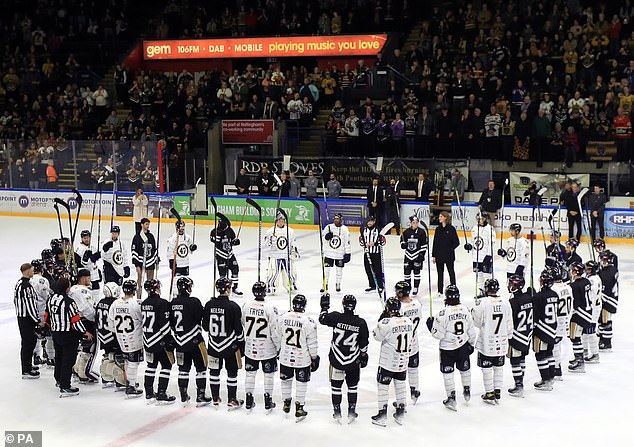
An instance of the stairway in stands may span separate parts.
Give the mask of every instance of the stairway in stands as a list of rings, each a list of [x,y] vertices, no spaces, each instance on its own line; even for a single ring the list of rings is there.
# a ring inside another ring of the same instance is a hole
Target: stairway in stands
[[[77,153],[77,163],[74,161],[69,162],[59,174],[58,185],[59,189],[71,189],[76,186],[75,179],[75,166],[79,167],[79,163],[86,157],[90,162],[91,164],[96,162],[97,155],[96,154],[95,145],[90,142],[87,142],[76,147]]]

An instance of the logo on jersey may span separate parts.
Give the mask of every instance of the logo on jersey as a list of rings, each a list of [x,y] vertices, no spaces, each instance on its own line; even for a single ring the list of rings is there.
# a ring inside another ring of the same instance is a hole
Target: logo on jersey
[[[340,237],[336,235],[333,235],[333,236],[329,242],[331,248],[336,249],[340,248],[342,243]]]
[[[114,264],[119,266],[123,264],[124,259],[123,258],[123,254],[121,250],[118,250],[114,251],[112,258]]]
[[[514,262],[516,259],[517,254],[516,253],[515,248],[509,248],[507,251],[507,260],[510,262]]]
[[[277,237],[276,244],[276,246],[278,250],[286,250],[288,243],[287,238],[283,236],[279,236],[281,237]]]
[[[181,258],[184,258],[188,256],[189,250],[188,246],[185,244],[179,244],[176,250],[177,255]]]
[[[407,242],[407,250],[410,251],[415,251],[417,248],[417,240],[415,239],[409,239]]]
[[[476,250],[482,250],[484,247],[484,241],[482,237],[478,236],[474,239],[474,246]]]
[[[26,208],[28,207],[30,202],[28,197],[25,195],[23,195],[18,198],[18,202],[21,208]]]

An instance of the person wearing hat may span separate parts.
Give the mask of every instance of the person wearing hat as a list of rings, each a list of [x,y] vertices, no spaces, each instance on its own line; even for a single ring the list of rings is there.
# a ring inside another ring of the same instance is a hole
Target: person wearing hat
[[[88,229],[81,231],[81,241],[75,251],[77,255],[81,258],[81,265],[76,266],[87,269],[91,275],[91,288],[95,304],[99,300],[99,295],[100,283],[102,279],[102,276],[97,264],[97,261],[101,258],[101,254],[98,249],[91,245],[91,233]]]
[[[326,225],[323,230],[324,246],[324,262],[326,273],[326,289],[321,292],[328,291],[328,284],[332,267],[336,266],[336,291],[340,293],[343,268],[350,260],[351,253],[350,236],[348,227],[343,224],[343,217],[341,213],[335,213],[333,222]]]
[[[111,229],[111,239],[104,243],[102,250],[102,255],[104,270],[105,283],[113,282],[118,285],[122,284],[124,278],[130,277],[129,256],[128,249],[121,243],[120,234],[120,227],[115,225]]]
[[[91,333],[94,338],[95,326],[95,308],[97,300],[93,299],[92,290],[91,272],[87,269],[82,268],[77,271],[77,283],[71,287],[68,296],[75,304],[86,331]],[[95,344],[91,342],[86,341],[81,343],[81,348],[74,367],[74,371],[78,375],[81,382],[96,382],[99,377],[91,372],[95,351]]]
[[[381,235],[376,225],[376,217],[370,216],[367,220],[365,225],[361,227],[360,232],[359,241],[364,250],[364,265],[368,281],[368,288],[364,289],[367,293],[378,289],[381,294],[384,288],[383,279],[383,275],[381,259],[381,250],[386,241],[385,236]]]
[[[383,218],[385,197],[385,192],[383,187],[379,185],[379,177],[375,176],[372,180],[372,185],[368,187],[366,192],[367,200],[368,215],[374,217],[377,226],[380,227]]]
[[[596,228],[598,223],[599,231],[599,237],[604,240],[605,234],[604,225],[605,205],[608,200],[606,194],[602,191],[600,183],[596,183],[593,187],[592,193],[588,195],[588,206],[590,213],[590,233],[592,241],[594,242],[596,235]]]
[[[283,270],[289,282],[295,291],[299,289],[296,283],[297,277],[295,269],[288,263],[293,259],[298,259],[299,257],[294,230],[288,226],[285,218],[280,212],[276,218],[275,224],[267,232],[264,239],[266,244],[269,248],[269,262],[267,280],[267,293],[274,294],[279,277]],[[289,260],[289,250],[291,255]],[[290,249],[287,247],[290,243]]]

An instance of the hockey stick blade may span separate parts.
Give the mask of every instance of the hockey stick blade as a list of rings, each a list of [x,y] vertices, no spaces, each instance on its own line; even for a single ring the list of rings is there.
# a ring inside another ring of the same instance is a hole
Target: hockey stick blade
[[[287,223],[288,225],[288,218],[287,214],[282,208],[278,208],[277,211],[277,213],[281,214],[283,216]]]
[[[54,198],[54,202],[61,205],[66,209],[69,211],[70,211],[70,207],[67,202],[59,198]]]
[[[282,182],[278,175],[274,173],[273,175],[276,182],[278,186],[281,186],[282,184]]]
[[[394,227],[394,223],[392,222],[391,222],[387,224],[381,229],[380,234],[384,236],[385,235]]]
[[[315,198],[310,197],[306,197],[306,201],[307,200],[312,203],[315,208],[319,211],[320,210],[320,206],[318,202],[317,202]]]
[[[260,215],[262,210],[260,205],[252,199],[251,198],[247,198],[246,201],[247,204],[255,208],[258,212]]]
[[[176,208],[172,208],[171,207],[170,212],[177,220],[177,221],[181,221],[182,220],[180,214],[174,209]]]
[[[75,188],[73,188],[72,191],[76,196],[76,199],[75,199],[79,207],[83,202],[83,198],[80,192]]]

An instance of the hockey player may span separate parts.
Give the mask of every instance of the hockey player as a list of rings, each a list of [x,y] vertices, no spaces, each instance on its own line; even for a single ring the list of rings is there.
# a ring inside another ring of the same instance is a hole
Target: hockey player
[[[203,307],[199,299],[191,296],[193,281],[187,277],[180,277],[177,281],[178,295],[171,301],[170,316],[170,325],[176,344],[176,356],[179,372],[178,384],[182,404],[187,405],[190,398],[188,394],[189,374],[193,362],[196,372],[197,406],[206,406],[211,402],[211,398],[207,397],[205,393],[206,385],[206,370],[208,363],[207,352],[202,334],[201,325],[203,314]]]
[[[510,395],[516,397],[523,397],[524,391],[523,379],[525,372],[525,359],[528,354],[530,349],[533,329],[533,307],[532,298],[529,293],[524,292],[525,280],[523,276],[517,275],[511,275],[507,280],[507,288],[511,295],[509,302],[511,308],[513,320],[513,333],[509,343],[510,344],[508,358],[509,356],[515,384],[513,388],[507,389]]]
[[[554,278],[550,270],[546,269],[540,273],[540,280],[541,290],[533,295],[533,320],[534,324],[533,335],[533,347],[538,368],[542,379],[534,384],[535,389],[542,391],[552,391],[556,364],[553,354],[553,350],[557,337],[557,308],[559,299],[559,295],[552,288],[554,282]]]
[[[185,222],[178,220],[175,224],[176,229],[175,233],[170,236],[167,241],[166,255],[168,260],[170,269],[173,273],[174,276],[189,276],[189,260],[190,252],[192,253],[198,248],[192,241],[192,237],[185,233]]]
[[[124,296],[115,300],[109,310],[109,324],[115,334],[121,350],[125,363],[124,369],[126,381],[126,397],[140,397],[144,392],[137,387],[137,376],[138,368],[143,359],[143,319],[139,302],[136,298],[137,288],[136,282],[132,280],[125,280],[122,286]]]
[[[294,377],[297,381],[296,388],[295,412],[296,422],[304,420],[308,413],[304,408],[307,385],[311,377],[311,373],[318,369],[320,361],[318,350],[317,328],[313,319],[305,315],[307,301],[304,295],[298,294],[292,298],[292,310],[281,315],[278,320],[276,339],[280,339],[280,350],[279,354],[281,387],[284,400],[283,410],[286,414],[290,413],[292,398],[292,382]]]
[[[477,224],[472,228],[471,233],[472,242],[465,245],[466,251],[472,251],[473,263],[473,270],[476,274],[476,280],[477,284],[484,284],[485,280],[492,278],[493,268],[493,244],[496,238],[495,231],[492,226],[488,224],[489,216],[487,213],[480,213]]]
[[[36,301],[37,313],[41,321],[44,321],[44,316],[46,308],[46,304],[52,293],[49,280],[43,276],[45,269],[45,263],[40,259],[31,260],[31,265],[33,266],[34,274],[30,281],[36,293]],[[54,366],[55,352],[50,330],[40,330],[41,338],[37,343],[34,352],[34,358],[33,365],[47,364],[49,366]]]
[[[144,288],[149,296],[140,304],[143,318],[143,343],[147,365],[144,376],[145,397],[148,402],[155,398],[157,404],[172,404],[177,398],[167,394],[171,369],[174,362],[173,350],[176,345],[171,334],[169,318],[170,314],[170,306],[167,300],[161,298],[161,283],[157,278],[144,282]],[[154,380],[158,369],[158,388],[156,394],[154,390]]]
[[[281,272],[284,271],[288,281],[287,286],[297,290],[297,276],[292,264],[288,265],[289,261],[299,258],[299,254],[296,244],[296,240],[294,230],[287,226],[286,220],[281,213],[277,217],[274,226],[267,231],[265,238],[265,242],[269,249],[269,264],[267,284],[267,292],[271,294],[275,293],[275,289]],[[289,257],[289,249],[290,251],[290,260]],[[290,250],[288,246],[290,243]]]
[[[592,364],[599,363],[600,359],[599,354],[599,339],[597,333],[597,323],[599,319],[602,307],[602,301],[601,297],[602,285],[601,279],[598,275],[599,265],[596,261],[586,261],[585,268],[586,277],[590,282],[591,286],[589,295],[592,311],[592,325],[584,329],[582,336],[582,343],[584,347],[584,359],[585,363]]]
[[[97,303],[96,310],[96,329],[100,347],[103,351],[103,355],[100,368],[100,372],[102,381],[102,388],[106,388],[114,386],[116,381],[117,387],[125,389],[124,370],[115,362],[115,355],[120,356],[120,348],[112,328],[109,323],[109,311],[112,304],[121,296],[122,292],[121,287],[117,284],[113,282],[104,284],[103,291],[104,297]]]
[[[384,286],[382,281],[383,275],[381,261],[381,251],[386,242],[385,237],[379,233],[379,229],[375,227],[376,219],[373,215],[366,220],[366,225],[361,227],[360,231],[359,242],[364,251],[364,265],[369,285],[364,292],[370,292],[376,290],[378,286],[379,293],[382,293]]]
[[[96,382],[98,379],[96,375],[91,372],[92,366],[94,360],[96,347],[94,342],[95,328],[95,304],[91,290],[92,280],[91,272],[87,269],[82,268],[77,273],[77,278],[78,284],[72,286],[68,295],[75,303],[82,319],[82,322],[87,331],[93,334],[93,342],[82,341],[75,365],[74,370],[82,382]]]
[[[252,291],[255,299],[245,303],[242,309],[242,322],[245,334],[245,359],[246,381],[245,385],[246,395],[246,409],[251,410],[255,405],[253,396],[257,371],[261,365],[264,375],[264,404],[266,412],[270,413],[276,405],[272,400],[274,385],[274,374],[278,370],[277,359],[277,354],[279,350],[279,341],[274,338],[277,332],[276,328],[278,323],[278,311],[272,303],[265,301],[266,293],[266,284],[260,281],[253,284]]]
[[[569,364],[568,369],[570,372],[581,373],[585,373],[585,366],[582,339],[583,332],[586,328],[590,328],[593,323],[592,318],[592,308],[590,300],[590,295],[591,285],[588,279],[583,277],[585,270],[584,264],[577,262],[573,262],[570,266],[571,284],[573,303],[573,307],[570,328],[570,336],[573,346],[574,360]]]
[[[425,257],[428,245],[427,235],[425,231],[419,227],[419,220],[417,216],[410,216],[410,227],[405,230],[401,236],[400,243],[401,249],[405,250],[404,257],[404,280],[409,284],[412,291],[412,295],[417,296],[421,278],[420,274]],[[412,272],[414,277],[414,281],[412,285]]]
[[[417,299],[413,299],[409,296],[411,288],[410,283],[406,281],[400,281],[396,283],[394,290],[396,297],[401,301],[401,315],[410,318],[413,324],[413,334],[410,345],[410,354],[407,372],[410,388],[410,394],[414,406],[420,396],[419,383],[419,346],[417,330],[422,317],[421,303]]]
[[[558,230],[551,230],[549,236],[550,244],[546,248],[547,265],[551,265],[556,262],[560,263],[564,262],[564,258],[565,248],[560,242],[560,238],[561,234]]]
[[[160,258],[158,257],[156,241],[153,234],[149,230],[150,220],[147,218],[142,218],[140,222],[141,224],[141,231],[134,236],[131,247],[132,258],[132,262],[136,269],[137,275],[137,282],[142,283],[146,279],[153,279],[155,268],[160,262]],[[137,298],[141,298],[141,289],[139,289]],[[147,275],[145,279],[142,277],[144,272]]]
[[[612,252],[608,250],[607,250],[605,241],[600,238],[598,238],[594,240],[593,244],[594,248],[598,255],[599,256],[596,257],[600,259],[600,255],[607,251],[612,255],[613,259],[612,265],[616,268],[617,272],[618,270],[618,257]]]
[[[231,291],[231,281],[224,277],[217,280],[215,286],[219,295],[209,300],[204,307],[202,322],[203,329],[208,332],[208,356],[209,380],[214,407],[218,407],[221,401],[220,396],[220,372],[223,367],[227,370],[228,411],[236,410],[242,406],[243,401],[237,399],[237,379],[238,371],[242,366],[241,358],[244,354],[244,337],[241,319],[242,318],[240,306],[228,298]]]
[[[341,213],[335,213],[333,223],[327,224],[324,228],[323,232],[324,244],[324,263],[326,271],[326,292],[328,289],[328,284],[330,280],[330,275],[333,265],[336,269],[336,291],[341,292],[341,282],[344,265],[350,261],[351,253],[350,235],[348,227],[343,224],[343,217]],[[322,294],[325,291],[321,290]]]
[[[528,270],[530,249],[528,240],[521,235],[521,225],[517,223],[514,223],[509,226],[510,236],[507,240],[505,245],[507,249],[503,249],[499,254],[507,259],[507,266],[506,270],[507,274],[507,279],[514,275],[524,277],[524,272]]]
[[[231,227],[230,221],[226,217],[219,213],[218,229],[212,229],[210,233],[210,241],[215,244],[216,256],[216,263],[220,277],[226,277],[232,282],[233,286],[232,292],[239,296],[243,294],[238,288],[238,282],[239,266],[236,258],[233,252],[233,247],[240,245],[240,241]]]
[[[497,294],[499,290],[499,282],[495,279],[488,279],[484,284],[485,296],[480,299],[472,311],[475,326],[479,329],[476,345],[478,353],[478,366],[482,368],[485,392],[481,397],[486,404],[497,404],[501,397],[501,390],[503,383],[503,368],[505,357],[509,347],[509,341],[513,331],[513,321],[510,306],[507,301],[501,299]]]
[[[554,374],[554,380],[562,381],[561,358],[562,354],[561,345],[563,339],[569,336],[570,316],[572,309],[572,290],[569,284],[564,281],[564,274],[567,279],[568,273],[566,268],[557,263],[548,268],[554,281],[553,285],[550,288],[558,294],[557,311],[557,329],[555,342],[553,348],[553,356],[555,365]]]
[[[563,253],[565,265],[568,267],[570,267],[572,263],[583,263],[582,259],[576,252],[576,250],[579,245],[579,240],[571,238],[566,241],[565,246],[565,252]]]
[[[76,249],[76,253],[81,259],[81,266],[90,272],[91,286],[92,295],[95,303],[98,301],[99,297],[100,283],[103,278],[96,262],[101,258],[101,253],[91,245],[91,234],[89,230],[83,230],[81,233],[81,241]]]
[[[617,262],[616,256],[607,249],[600,254],[599,259],[601,267],[599,273],[602,283],[602,309],[599,321],[599,350],[605,352],[610,352],[612,348],[612,337],[613,333],[612,320],[612,315],[616,313],[618,305],[619,286],[618,282],[619,278],[619,273],[613,262]]]
[[[413,337],[414,325],[410,319],[400,314],[401,302],[395,297],[391,297],[386,300],[384,313],[373,332],[374,339],[381,343],[377,380],[378,413],[371,418],[374,425],[387,426],[387,407],[389,395],[389,384],[394,380],[396,403],[396,410],[393,416],[398,425],[402,424],[406,409],[406,377],[410,354],[410,344]]]
[[[426,322],[428,328],[434,338],[440,340],[440,369],[443,376],[447,399],[443,400],[445,407],[456,412],[456,397],[454,377],[454,367],[459,370],[463,387],[463,397],[467,403],[470,399],[471,395],[470,391],[471,385],[470,356],[473,352],[477,334],[471,313],[467,307],[460,303],[460,292],[456,285],[450,285],[445,288],[444,297],[445,308],[433,317],[429,317]]]
[[[128,249],[122,243],[120,239],[120,226],[113,226],[111,229],[111,239],[105,242],[102,248],[102,255],[104,270],[105,283],[112,282],[121,285],[124,279],[130,277],[129,256]]]
[[[360,378],[360,368],[366,368],[368,361],[367,351],[369,340],[369,333],[366,321],[354,313],[357,302],[355,295],[344,295],[342,302],[343,312],[334,311],[329,313],[330,301],[330,294],[326,293],[321,296],[319,322],[324,325],[333,328],[333,337],[331,342],[329,354],[330,368],[331,398],[333,406],[333,418],[340,424],[342,415],[341,409],[343,380],[347,384],[348,411],[348,423],[352,423],[358,416],[356,411],[357,395],[357,389]]]

